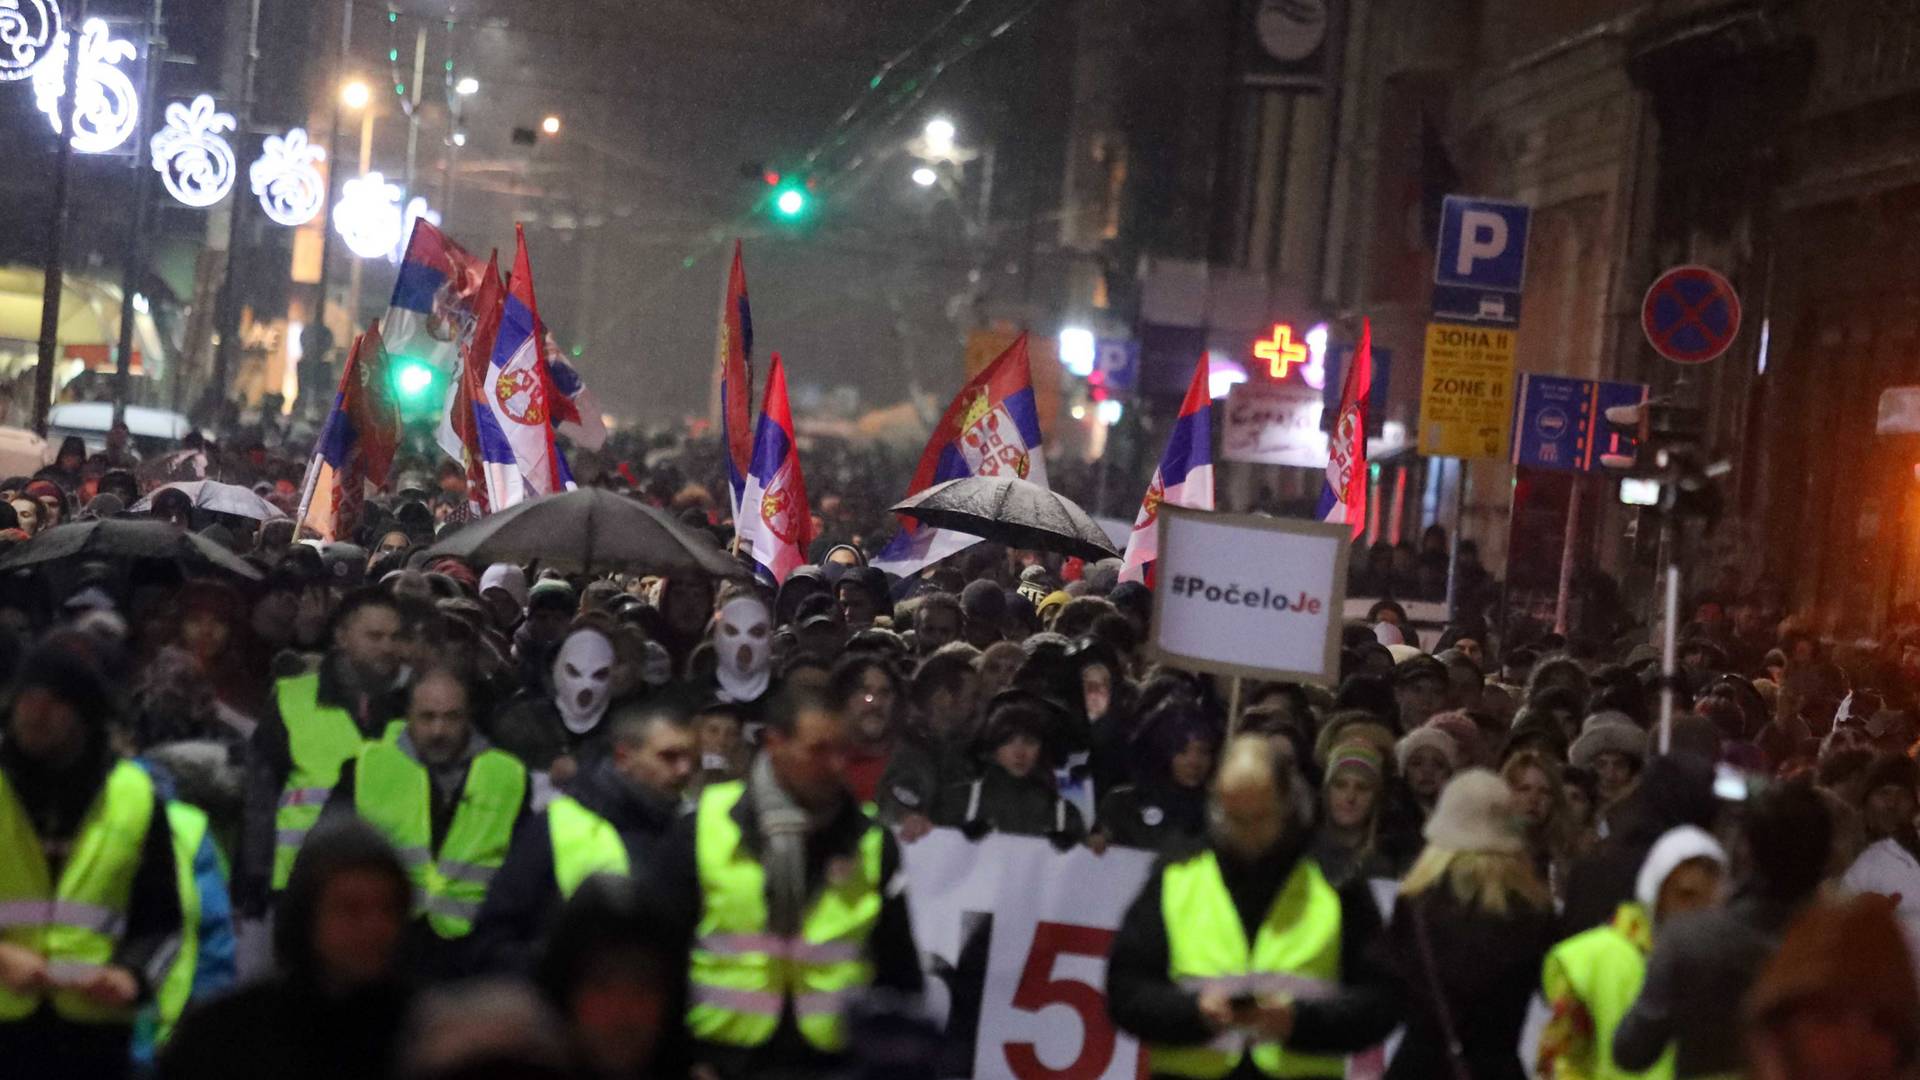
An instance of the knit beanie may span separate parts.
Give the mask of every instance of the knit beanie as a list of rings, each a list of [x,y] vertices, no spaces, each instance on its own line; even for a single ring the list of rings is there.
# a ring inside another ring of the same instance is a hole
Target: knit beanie
[[[1333,748],[1329,754],[1325,774],[1329,781],[1343,768],[1360,769],[1378,780],[1384,776],[1383,756],[1376,747],[1365,741],[1355,740],[1343,742]]]

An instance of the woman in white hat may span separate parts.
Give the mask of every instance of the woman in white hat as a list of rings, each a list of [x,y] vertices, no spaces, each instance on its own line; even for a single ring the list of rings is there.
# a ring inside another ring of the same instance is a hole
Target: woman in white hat
[[[1525,1080],[1515,1049],[1543,959],[1556,937],[1555,916],[1550,894],[1533,867],[1514,793],[1498,775],[1480,768],[1456,775],[1444,790],[1423,832],[1428,844],[1403,882],[1385,943],[1403,994],[1406,1034],[1387,1072],[1388,1080],[1471,1076],[1476,1080]]]

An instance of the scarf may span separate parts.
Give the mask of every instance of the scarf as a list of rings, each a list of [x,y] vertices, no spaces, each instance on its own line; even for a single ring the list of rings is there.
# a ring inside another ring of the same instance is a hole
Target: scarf
[[[808,896],[806,877],[806,839],[814,824],[810,813],[793,800],[774,775],[768,754],[759,754],[754,761],[748,779],[748,792],[755,810],[762,841],[762,858],[766,881],[769,931],[781,937],[799,936]]]

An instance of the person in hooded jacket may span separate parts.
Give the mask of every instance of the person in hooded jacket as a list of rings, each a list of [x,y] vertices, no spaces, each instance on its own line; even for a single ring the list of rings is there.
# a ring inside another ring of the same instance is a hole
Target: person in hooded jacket
[[[1048,704],[1034,695],[1017,690],[1003,693],[991,703],[980,745],[979,776],[950,784],[941,792],[931,815],[935,825],[956,827],[975,840],[991,832],[1044,837],[1063,850],[1085,839],[1086,825],[1078,808],[1055,791],[1048,748],[1059,723]]]
[[[83,645],[55,639],[40,644],[21,664],[0,749],[0,957],[0,1071],[38,1078],[110,1078],[127,1074],[136,1009],[156,996],[183,927],[171,830],[162,800],[145,770],[112,754],[107,730],[115,707],[104,677],[83,651]]]
[[[1669,831],[1652,847],[1637,879],[1634,899],[1622,903],[1611,922],[1561,941],[1547,954],[1541,977],[1542,996],[1549,1011],[1534,1057],[1538,1076],[1595,1077],[1601,1080],[1628,1075],[1612,1060],[1613,1036],[1644,982],[1647,957],[1661,926],[1684,914],[1719,905],[1723,895],[1728,858],[1718,841],[1696,826],[1683,825]],[[1672,1077],[1673,1064],[1670,1050],[1647,1074],[1656,1077]]]
[[[726,590],[711,624],[709,638],[714,662],[711,674],[690,672],[666,693],[665,701],[685,715],[716,701],[736,706],[745,724],[757,729],[766,706],[779,684],[773,673],[774,617],[760,593],[746,586]]]
[[[980,677],[967,656],[947,651],[923,660],[910,683],[910,718],[902,731],[879,781],[877,803],[882,821],[900,829],[900,838],[911,843],[932,828],[931,813],[939,794],[951,784],[972,779],[974,767],[969,748],[976,737]]]
[[[1108,843],[1171,854],[1192,848],[1205,836],[1207,791],[1221,742],[1220,729],[1196,705],[1178,699],[1165,702],[1144,719],[1134,748],[1142,757],[1138,782],[1113,789],[1101,801],[1094,835]]]
[[[669,1075],[669,1057],[683,1054],[674,1020],[678,991],[676,944],[654,905],[627,880],[607,873],[589,877],[559,912],[535,974],[540,987],[563,1018],[577,1076],[582,1080],[630,1080]]]
[[[371,1080],[389,1076],[411,997],[402,966],[403,942],[412,906],[412,883],[396,852],[374,828],[358,819],[342,817],[318,825],[296,859],[274,925],[275,975],[189,1010],[160,1057],[161,1080],[220,1080],[240,1076],[274,1077],[279,1080]]]

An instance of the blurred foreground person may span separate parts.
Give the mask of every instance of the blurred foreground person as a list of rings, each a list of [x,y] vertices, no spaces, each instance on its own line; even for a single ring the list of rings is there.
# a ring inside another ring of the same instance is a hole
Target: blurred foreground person
[[[1661,928],[1684,914],[1717,906],[1723,898],[1728,862],[1727,854],[1710,834],[1694,826],[1678,826],[1656,841],[1640,871],[1634,899],[1621,904],[1612,921],[1555,944],[1543,964],[1542,993],[1550,1013],[1536,1056],[1538,1076],[1611,1078],[1630,1075],[1613,1063],[1613,1037],[1644,983],[1647,957]],[[1648,1073],[1662,1077],[1673,1076],[1673,1055],[1670,1047]]]
[[[113,757],[107,734],[113,707],[103,676],[86,660],[57,642],[43,645],[23,659],[0,751],[0,1073],[25,1077],[110,1078],[127,1074],[136,1009],[157,994],[181,932],[182,916],[168,819],[148,773],[136,765]]]
[[[1265,737],[1243,736],[1230,743],[1212,792],[1209,845],[1195,855],[1165,865],[1134,900],[1114,941],[1107,976],[1108,1009],[1116,1025],[1149,1043],[1148,1068],[1154,1077],[1253,1080],[1258,1077],[1335,1078],[1344,1075],[1343,1055],[1377,1044],[1396,1023],[1390,979],[1371,957],[1380,917],[1364,885],[1335,892],[1307,851],[1308,832],[1293,812],[1294,771]]]
[[[1401,980],[1407,1015],[1405,1035],[1386,1075],[1392,1080],[1467,1075],[1479,1080],[1523,1080],[1526,1074],[1514,1052],[1542,959],[1554,939],[1555,915],[1549,890],[1536,873],[1527,851],[1514,793],[1491,771],[1475,769],[1457,775],[1444,787],[1423,832],[1428,843],[1403,882],[1385,942]]]
[[[1811,907],[1792,926],[1755,987],[1747,1005],[1751,1070],[1753,1080],[1875,1080],[1914,1077],[1920,1061],[1920,1000],[1910,948],[1885,897],[1863,895],[1845,903]]]
[[[696,1062],[720,1077],[823,1077],[840,1073],[849,1062],[848,1009],[870,987],[916,996],[923,985],[897,845],[850,793],[844,775],[854,739],[849,720],[817,694],[791,689],[778,693],[768,707],[762,749],[744,782],[716,784],[703,791],[696,813],[679,821],[659,852],[653,892],[666,904],[689,941],[688,1004],[684,1020]]]
[[[1832,818],[1820,794],[1812,786],[1796,781],[1769,788],[1752,799],[1742,828],[1750,874],[1724,909],[1693,912],[1662,927],[1648,961],[1646,982],[1612,1040],[1614,1060],[1622,1069],[1643,1070],[1653,1066],[1671,1044],[1676,1077],[1712,1076],[1736,1072],[1743,1066],[1741,1019],[1733,1004],[1743,1001],[1787,926],[1815,894],[1825,874],[1832,840]]]
[[[275,976],[188,1011],[159,1060],[162,1078],[274,1077],[278,1080],[366,1079],[389,1076],[409,999],[398,960],[412,907],[412,883],[396,852],[370,825],[353,818],[336,818],[316,827],[294,862],[274,925]]]
[[[548,939],[538,975],[541,987],[562,1016],[575,1076],[595,1080],[625,1080],[668,1075],[660,1060],[677,1020],[672,1011],[678,977],[674,944],[660,920],[626,879],[604,874],[589,878],[565,905]]]
[[[570,1075],[558,1018],[532,989],[520,983],[501,980],[473,980],[424,994],[408,1023],[399,1075],[409,1080],[566,1080]]]

